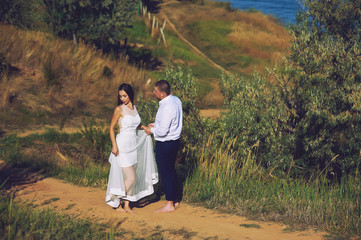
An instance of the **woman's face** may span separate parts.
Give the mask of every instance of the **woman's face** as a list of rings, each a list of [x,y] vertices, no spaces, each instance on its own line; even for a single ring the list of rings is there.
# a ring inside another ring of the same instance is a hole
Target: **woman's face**
[[[130,99],[128,95],[124,90],[120,90],[119,92],[119,96],[122,103],[126,105],[130,103]]]

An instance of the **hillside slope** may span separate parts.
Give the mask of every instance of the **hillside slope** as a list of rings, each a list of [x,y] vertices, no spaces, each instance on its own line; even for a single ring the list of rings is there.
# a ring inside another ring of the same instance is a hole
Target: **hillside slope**
[[[228,4],[219,2],[205,1],[202,5],[185,2],[164,0],[160,5],[155,14],[162,22],[167,21],[167,28],[166,37],[170,39],[169,48],[174,47],[172,51],[172,57],[174,62],[180,61],[186,65],[190,66],[195,76],[200,84],[201,94],[206,93],[199,101],[201,107],[220,106],[224,103],[218,88],[218,80],[221,72],[250,76],[254,71],[262,73],[268,67],[272,67],[284,58],[288,53],[288,49],[290,40],[290,36],[287,29],[283,26],[272,16],[267,16],[260,12],[246,12],[227,8]],[[199,57],[192,57],[178,49],[179,43],[172,41],[174,33],[179,39],[188,45],[193,54]]]

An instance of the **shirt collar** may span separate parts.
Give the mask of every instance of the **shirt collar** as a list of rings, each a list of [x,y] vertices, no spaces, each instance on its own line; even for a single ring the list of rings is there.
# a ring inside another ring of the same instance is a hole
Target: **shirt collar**
[[[161,105],[167,102],[168,100],[169,102],[169,100],[172,95],[171,93],[170,95],[169,95],[160,101],[159,100],[159,105]]]

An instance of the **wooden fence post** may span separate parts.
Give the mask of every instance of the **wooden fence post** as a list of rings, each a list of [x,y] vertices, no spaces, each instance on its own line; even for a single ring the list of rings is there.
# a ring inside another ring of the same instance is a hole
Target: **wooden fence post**
[[[147,15],[150,22],[152,26],[151,27],[151,36],[153,37],[157,35],[158,35],[158,30],[159,28],[160,35],[158,40],[158,44],[161,38],[162,38],[163,41],[165,46],[166,46],[166,41],[164,33],[165,26],[166,24],[166,20],[164,20],[163,25],[160,29],[159,27],[159,23],[153,14],[153,18],[151,20],[151,13],[147,11],[147,6],[144,6],[142,2],[140,3],[140,7],[143,17]],[[155,30],[156,28],[157,30],[157,31]]]
[[[146,5],[143,9],[143,15],[144,17],[147,11],[147,8]]]
[[[151,34],[153,37],[154,35],[155,21],[155,16],[153,15],[152,27]]]
[[[166,40],[164,35],[163,28],[160,28],[160,32],[165,46],[166,46]]]

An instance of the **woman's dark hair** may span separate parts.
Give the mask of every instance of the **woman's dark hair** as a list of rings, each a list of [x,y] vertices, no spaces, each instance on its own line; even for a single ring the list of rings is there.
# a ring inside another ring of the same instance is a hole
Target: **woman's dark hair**
[[[126,92],[132,104],[134,103],[134,93],[133,88],[128,84],[124,83],[120,85],[118,89],[118,105],[122,105],[123,104],[121,100],[120,99],[119,91],[123,90],[124,91]]]

